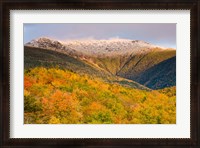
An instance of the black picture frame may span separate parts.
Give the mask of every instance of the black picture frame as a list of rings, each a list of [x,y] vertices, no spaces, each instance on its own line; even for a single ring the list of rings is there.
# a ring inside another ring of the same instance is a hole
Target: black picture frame
[[[78,147],[160,147],[158,148],[167,147],[179,147],[184,148],[189,147],[193,147],[195,148],[200,147],[200,92],[199,80],[200,66],[200,26],[200,0],[110,0],[106,1],[98,0],[66,0],[68,1],[60,0],[37,0],[33,1],[27,0],[4,0],[0,2],[0,16],[1,26],[0,43],[1,47],[0,62],[0,98],[0,107],[1,111],[0,122],[0,143],[1,147],[51,147],[73,147],[71,146]],[[191,138],[177,138],[175,139],[171,138],[163,139],[159,138],[155,139],[133,139],[135,138],[127,139],[108,139],[104,138],[96,139],[63,139],[38,139],[40,138],[32,139],[21,138],[12,139],[9,137],[10,129],[10,122],[9,124],[10,116],[9,112],[10,108],[9,104],[10,94],[10,82],[9,78],[10,74],[10,51],[9,40],[10,36],[9,21],[9,10],[29,10],[31,9],[50,9],[48,10],[55,9],[85,9],[94,10],[98,9],[119,10],[125,9],[123,10],[139,9],[144,10],[153,9],[157,10],[159,9],[168,10],[170,9],[179,10],[183,9],[190,10],[191,16],[191,56],[190,54],[191,62],[191,82],[190,87],[191,96],[190,100],[191,104],[191,111],[190,115],[191,119]]]

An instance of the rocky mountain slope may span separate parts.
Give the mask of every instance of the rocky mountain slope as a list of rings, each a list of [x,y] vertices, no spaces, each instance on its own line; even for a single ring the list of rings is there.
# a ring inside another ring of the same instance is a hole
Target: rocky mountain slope
[[[27,70],[31,68],[40,67],[54,68],[56,67],[60,69],[66,69],[75,73],[77,73],[81,75],[89,75],[95,77],[101,78],[102,79],[106,82],[112,83],[119,84],[123,86],[140,89],[143,90],[150,90],[150,89],[136,82],[123,78],[113,75],[112,75],[106,71],[98,68],[92,65],[80,60],[75,58],[59,52],[46,49],[43,49],[35,47],[29,47],[25,46],[24,51],[24,66],[25,70]]]

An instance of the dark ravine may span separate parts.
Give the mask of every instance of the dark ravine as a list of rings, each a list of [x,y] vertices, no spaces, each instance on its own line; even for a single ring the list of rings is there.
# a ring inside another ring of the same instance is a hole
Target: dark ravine
[[[168,67],[168,62],[164,62],[165,61],[173,57],[176,58],[175,55],[176,55],[175,51],[171,50],[167,51],[157,52],[147,54],[143,56],[139,55],[135,55],[117,74],[117,75],[128,79],[133,80],[148,87],[152,89],[160,89],[169,86],[175,86],[176,79],[174,74],[175,73],[173,72],[177,70],[173,67],[172,66],[170,70]],[[159,74],[170,78],[163,78],[163,80],[158,82],[159,81],[155,81],[156,77],[155,79],[150,79],[149,77],[155,77],[154,73],[161,73]],[[151,70],[155,72],[151,72],[152,75],[150,75],[148,77],[149,81],[148,84],[140,80],[146,79],[147,75],[145,74],[147,73],[149,74],[149,69],[154,68]],[[155,66],[158,65],[163,62],[165,63],[167,63],[162,68],[159,66]],[[161,83],[161,82],[165,85],[161,85],[157,83]],[[165,75],[166,72],[170,74],[169,75]],[[169,70],[168,72],[166,71]]]
[[[173,57],[162,62],[148,69],[137,77],[136,76],[135,81],[148,87],[153,89],[157,89],[174,86],[176,85],[176,56]]]

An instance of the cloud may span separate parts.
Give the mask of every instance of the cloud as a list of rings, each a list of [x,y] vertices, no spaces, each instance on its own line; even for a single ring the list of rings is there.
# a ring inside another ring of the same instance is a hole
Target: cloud
[[[112,37],[108,38],[110,40],[117,39],[121,38],[118,36],[114,36],[116,37]]]

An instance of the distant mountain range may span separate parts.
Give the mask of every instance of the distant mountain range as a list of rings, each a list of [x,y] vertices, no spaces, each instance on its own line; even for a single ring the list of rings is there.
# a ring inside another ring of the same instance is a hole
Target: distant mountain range
[[[99,77],[104,77],[108,81],[117,82],[121,84],[142,89],[159,89],[167,87],[176,85],[176,49],[162,47],[151,44],[144,41],[136,40],[119,39],[105,40],[71,40],[65,42],[43,37],[31,41],[25,44],[25,68],[28,68],[38,66],[54,66],[58,65],[61,67],[71,70],[80,74],[87,73],[85,74],[95,75]]]

